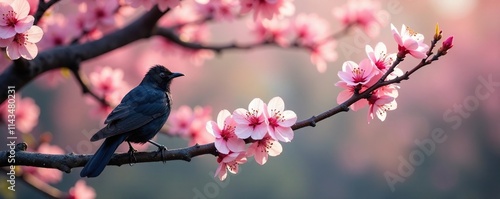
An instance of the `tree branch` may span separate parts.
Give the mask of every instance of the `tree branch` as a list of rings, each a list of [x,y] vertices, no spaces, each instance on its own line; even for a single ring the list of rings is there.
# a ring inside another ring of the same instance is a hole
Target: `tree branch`
[[[234,42],[226,44],[214,45],[216,44],[208,44],[206,45],[198,43],[183,41],[175,31],[178,26],[174,26],[174,28],[170,27],[169,28],[161,27],[157,27],[154,33],[156,35],[161,36],[170,41],[182,47],[197,50],[210,50],[215,52],[219,54],[226,50],[247,50],[252,49],[257,47],[268,46],[281,46],[275,42],[271,37],[263,41],[259,42],[244,44],[239,44]],[[333,39],[338,39],[346,35],[349,31],[355,24],[349,24],[339,31],[320,41],[318,44],[322,44],[327,42]],[[301,48],[310,49],[313,47],[303,45],[296,41],[290,43],[287,47],[294,48]]]
[[[143,15],[130,24],[123,28],[114,32],[104,36],[100,39],[86,43],[73,45],[56,47],[40,53],[35,59],[29,61],[20,59],[9,66],[0,76],[0,104],[7,98],[7,86],[15,86],[16,91],[22,88],[40,74],[53,69],[70,66],[78,62],[88,60],[104,54],[111,51],[141,39],[150,37],[156,25],[156,22],[169,10],[162,12],[155,7]]]
[[[308,126],[315,127],[317,123],[323,120],[341,112],[345,112],[349,110],[349,106],[358,101],[369,97],[370,93],[381,87],[395,83],[399,83],[404,80],[408,80],[411,74],[441,57],[443,54],[439,53],[435,54],[431,59],[428,59],[432,53],[428,53],[428,57],[418,64],[412,70],[408,71],[403,75],[390,80],[382,81],[403,60],[403,57],[397,57],[393,64],[383,77],[378,82],[363,92],[352,96],[343,103],[316,116],[297,122],[291,127],[294,131]],[[10,151],[0,151],[0,166],[17,165],[34,166],[38,167],[53,168],[69,173],[72,168],[81,167],[85,165],[93,155],[78,155],[74,154],[56,155],[43,154],[32,152],[27,152],[23,150],[18,150],[15,154],[17,161],[13,164],[7,162]],[[137,160],[136,163],[178,160],[190,161],[194,157],[207,154],[219,155],[213,143],[208,144],[176,149],[172,149],[165,152],[163,158],[160,152],[156,151],[150,152],[139,152],[135,154]],[[123,153],[121,154],[114,154],[108,165],[113,165],[118,166],[130,163],[129,153]],[[437,41],[432,41],[430,52],[432,51]],[[246,139],[246,143],[255,142],[250,139]]]

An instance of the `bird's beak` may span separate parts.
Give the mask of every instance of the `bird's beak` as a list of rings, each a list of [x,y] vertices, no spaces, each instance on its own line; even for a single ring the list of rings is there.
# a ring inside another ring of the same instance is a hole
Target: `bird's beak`
[[[177,77],[184,76],[184,74],[180,73],[173,73],[170,75],[170,79],[176,78]]]

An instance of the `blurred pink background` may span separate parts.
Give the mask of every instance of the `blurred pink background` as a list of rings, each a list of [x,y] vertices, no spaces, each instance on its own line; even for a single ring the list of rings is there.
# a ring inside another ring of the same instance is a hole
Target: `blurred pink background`
[[[191,162],[176,162],[139,164],[132,166],[108,167],[99,178],[86,180],[96,191],[99,198],[123,198],[143,197],[150,198],[196,198],[197,193],[216,192],[215,198],[488,198],[500,198],[500,87],[495,87],[486,99],[479,101],[478,107],[467,112],[470,116],[461,118],[461,124],[452,129],[454,122],[445,120],[445,113],[475,97],[475,88],[481,85],[481,78],[500,82],[500,67],[499,51],[495,48],[500,45],[500,25],[498,19],[499,3],[492,0],[450,0],[432,1],[388,0],[380,3],[391,15],[390,22],[399,28],[403,23],[426,36],[427,44],[433,36],[436,22],[442,28],[444,38],[454,35],[454,47],[438,61],[422,69],[400,84],[397,110],[389,112],[385,121],[374,120],[368,125],[366,121],[367,107],[355,112],[341,113],[321,122],[314,128],[304,128],[295,132],[295,139],[290,143],[283,143],[283,153],[261,166],[252,161],[241,166],[239,175],[230,175],[224,187],[211,177],[217,166],[215,158],[208,155],[196,158]],[[369,38],[357,29],[338,41],[338,60],[329,64],[326,73],[319,73],[309,59],[309,55],[305,50],[262,47],[247,51],[229,50],[207,61],[201,66],[196,66],[182,59],[166,58],[165,52],[155,53],[143,50],[153,40],[142,40],[83,64],[83,71],[87,75],[100,65],[125,70],[125,79],[132,87],[139,83],[148,67],[154,64],[162,64],[187,76],[175,80],[172,90],[175,109],[182,105],[195,106],[212,106],[212,118],[222,109],[246,108],[253,98],[258,97],[266,102],[275,96],[282,96],[287,108],[296,112],[300,121],[336,106],[336,97],[341,90],[333,85],[339,80],[337,74],[344,61],[352,60],[358,62],[366,56],[364,49],[366,44],[373,46],[380,40],[387,45],[389,52],[396,52],[397,47],[390,30],[390,25],[385,25],[377,38]],[[88,143],[89,136],[102,126],[102,120],[88,116],[90,107],[86,102],[74,78],[70,77],[53,89],[42,88],[36,80],[22,90],[23,96],[33,97],[41,109],[40,123],[33,132],[34,136],[47,131],[53,134],[53,142],[68,152],[92,154],[101,143]],[[435,152],[425,155],[422,164],[414,167],[414,172],[402,182],[395,183],[393,193],[384,176],[386,172],[398,173],[402,159],[408,160],[412,152],[421,151],[414,142],[432,138],[432,131],[438,128],[445,132],[446,140],[442,143],[435,143]],[[210,43],[249,42],[252,38],[246,27],[246,19],[209,25],[211,36]],[[341,27],[330,12],[345,1],[311,1],[295,0],[296,13],[317,13],[329,21],[335,32]],[[67,191],[79,177],[79,167],[68,174],[63,174],[63,181],[55,186]],[[163,143],[169,148],[186,147],[187,141],[158,134],[157,141]],[[404,71],[411,69],[418,61],[409,57],[399,66]],[[25,199],[38,194],[32,190],[18,196]],[[339,46],[349,46],[356,50],[352,54],[346,53]]]

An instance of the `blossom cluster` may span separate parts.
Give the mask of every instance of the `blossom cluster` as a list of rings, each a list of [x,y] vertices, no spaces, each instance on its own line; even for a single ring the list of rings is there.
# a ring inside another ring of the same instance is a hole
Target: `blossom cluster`
[[[188,146],[192,146],[196,144],[205,144],[214,142],[214,137],[207,133],[205,126],[206,123],[212,119],[211,116],[212,111],[211,107],[205,106],[206,107],[197,106],[192,109],[188,106],[184,105],[173,111],[172,111],[167,121],[168,123],[168,131],[161,131],[173,136],[178,136],[189,140]]]
[[[278,97],[274,97],[266,105],[261,99],[256,98],[251,101],[247,109],[241,108],[236,109],[232,114],[227,110],[220,111],[217,118],[217,122],[213,121],[207,122],[206,127],[208,132],[215,137],[215,146],[219,154],[217,160],[219,164],[215,174],[220,180],[224,180],[227,176],[227,170],[235,175],[238,171],[238,165],[246,162],[248,157],[253,156],[256,162],[261,165],[265,164],[270,156],[278,156],[282,151],[282,147],[279,141],[284,142],[290,142],[293,138],[294,134],[291,126],[296,123],[297,118],[296,114],[290,110],[285,110],[284,102],[282,98]],[[246,140],[251,140],[252,144],[246,149]]]
[[[43,35],[43,31],[40,27],[33,25],[34,21],[34,16],[29,15],[30,9],[30,5],[27,0],[0,0],[0,47],[6,47],[6,51],[7,55],[11,60],[15,60],[21,57],[30,60],[37,56],[38,50],[36,43],[40,41]]]
[[[114,69],[108,66],[103,67],[97,67],[97,69],[89,74],[89,79],[95,93],[99,97],[105,100],[108,104],[108,105],[98,102],[93,99],[88,98],[87,102],[91,105],[95,105],[96,108],[91,111],[92,116],[98,116],[103,119],[112,111],[113,106],[117,105],[125,94],[131,89],[127,82],[123,79],[124,73],[122,69]]]
[[[375,84],[387,73],[389,73],[384,80],[389,80],[397,77],[403,75],[402,70],[393,65],[397,58],[403,58],[408,54],[418,59],[422,59],[426,57],[429,46],[423,43],[424,37],[423,35],[414,31],[403,24],[400,32],[391,24],[392,33],[398,45],[398,53],[389,53],[385,44],[380,42],[373,48],[368,45],[365,48],[367,58],[363,59],[359,64],[352,61],[347,61],[343,63],[342,70],[337,73],[341,80],[334,85],[345,89],[338,94],[337,103],[341,104],[357,93],[363,92]],[[398,85],[390,84],[379,88],[371,92],[368,98],[359,100],[350,106],[352,110],[356,111],[369,104],[368,122],[373,119],[375,114],[381,121],[385,120],[388,111],[393,110],[397,108],[396,98],[398,97]]]

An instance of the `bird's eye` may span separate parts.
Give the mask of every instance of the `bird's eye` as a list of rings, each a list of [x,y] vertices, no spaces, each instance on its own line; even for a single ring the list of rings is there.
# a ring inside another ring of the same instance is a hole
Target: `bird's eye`
[[[159,74],[161,78],[165,78],[166,77],[165,73],[162,72]]]

